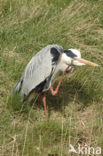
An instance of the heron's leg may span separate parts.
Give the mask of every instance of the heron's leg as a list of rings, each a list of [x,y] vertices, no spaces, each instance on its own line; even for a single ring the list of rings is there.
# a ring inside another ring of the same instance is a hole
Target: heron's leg
[[[63,79],[66,72],[64,72],[61,77],[55,90],[54,91],[52,86],[51,89],[50,87],[51,93],[53,96],[57,94],[58,92]]]
[[[44,108],[45,114],[46,118],[47,117],[47,113],[46,104],[46,92],[44,92],[43,99],[42,98]]]

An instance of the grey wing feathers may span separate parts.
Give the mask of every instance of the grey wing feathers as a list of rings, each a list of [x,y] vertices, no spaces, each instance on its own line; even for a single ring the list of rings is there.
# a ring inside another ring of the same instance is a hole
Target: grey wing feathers
[[[47,78],[50,76],[53,66],[52,64],[53,56],[50,52],[50,49],[53,47],[57,49],[59,51],[64,48],[57,45],[48,45],[48,46],[44,48],[35,55],[30,61],[27,65],[23,74],[23,82],[21,88],[21,92],[24,96],[24,94],[27,95],[37,86]]]

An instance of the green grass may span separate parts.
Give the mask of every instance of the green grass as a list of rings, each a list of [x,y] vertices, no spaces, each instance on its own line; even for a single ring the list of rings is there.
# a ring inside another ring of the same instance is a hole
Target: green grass
[[[45,1],[33,0],[28,1],[26,0],[5,0],[0,2],[0,156],[10,156],[8,155],[17,156],[47,156],[50,154],[58,154],[58,156],[65,156],[72,155],[68,152],[70,143],[76,147],[79,143],[82,145],[86,144],[94,147],[100,146],[103,150],[103,82],[103,20],[102,16],[103,4],[102,0],[86,0],[88,1],[76,0],[73,1],[69,0],[50,0],[43,0]],[[73,48],[77,48],[81,50],[82,56],[86,59],[96,62],[101,66],[97,68],[87,67],[77,67],[76,71],[71,76],[67,75],[64,80],[57,96],[53,97],[51,95],[48,91],[47,100],[48,118],[46,121],[42,103],[41,96],[35,99],[35,101],[32,106],[28,102],[24,103],[19,102],[20,96],[18,95],[11,97],[11,91],[14,85],[19,79],[28,61],[40,50],[48,44],[59,44],[65,48],[63,49]]]

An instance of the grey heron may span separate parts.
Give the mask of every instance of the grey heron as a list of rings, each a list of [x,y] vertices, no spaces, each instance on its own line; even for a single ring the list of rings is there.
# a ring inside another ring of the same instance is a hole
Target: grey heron
[[[92,66],[98,66],[98,65],[94,63],[81,58],[81,54],[79,50],[75,49],[72,49],[64,50],[62,46],[54,44],[55,45],[49,45],[44,48],[38,52],[35,56],[33,56],[29,63],[27,65],[20,79],[16,84],[13,89],[14,92],[20,92],[23,99],[26,97],[30,96],[31,93],[35,92],[39,93],[43,93],[43,103],[46,117],[47,116],[46,101],[46,92],[50,89],[53,96],[57,94],[63,78],[65,74],[65,73],[69,72],[73,70],[75,66],[79,66],[86,65],[86,64]],[[55,90],[53,89],[53,85],[56,79],[56,77],[60,74],[62,75],[57,86]]]

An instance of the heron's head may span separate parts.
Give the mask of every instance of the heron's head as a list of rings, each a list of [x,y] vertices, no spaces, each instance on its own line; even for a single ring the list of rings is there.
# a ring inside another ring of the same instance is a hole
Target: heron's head
[[[80,66],[84,65],[97,66],[99,66],[97,64],[89,61],[82,58],[81,59],[81,54],[79,50],[75,49],[67,49],[69,50],[64,50],[64,54],[67,59],[66,60],[67,64],[70,65]]]

